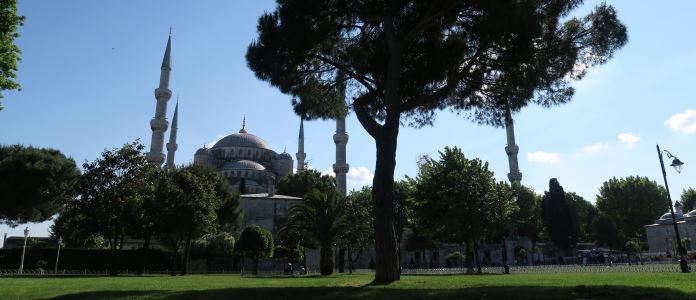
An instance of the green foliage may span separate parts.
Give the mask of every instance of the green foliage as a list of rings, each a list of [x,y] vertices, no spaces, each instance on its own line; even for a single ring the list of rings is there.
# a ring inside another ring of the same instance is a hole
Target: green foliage
[[[336,190],[336,186],[335,179],[328,175],[322,175],[319,171],[313,170],[302,170],[292,174],[287,174],[280,179],[277,186],[279,195],[280,194],[298,197],[303,197],[314,189],[327,193]]]
[[[641,235],[645,235],[643,226],[651,223],[669,209],[669,202],[664,188],[646,177],[632,176],[620,179],[612,178],[604,182],[600,188],[596,201],[596,205],[599,212],[610,218],[614,225],[616,226],[617,236],[621,240],[616,241],[616,245],[622,246],[626,243],[626,238]]]
[[[492,221],[493,211],[499,209],[495,204],[497,196],[493,174],[488,168],[488,164],[478,159],[467,159],[458,147],[452,148],[446,147],[440,154],[440,160],[429,159],[421,166],[423,170],[416,179],[414,199],[415,205],[414,209],[415,221],[424,233],[442,242],[459,243],[468,242],[483,238],[488,230]]]
[[[696,209],[696,189],[692,188],[691,188],[684,190],[681,195],[680,201],[682,205],[682,212],[685,213],[689,212],[695,209]]]
[[[592,241],[592,225],[598,213],[596,208],[593,204],[574,192],[567,192],[565,195],[565,199],[570,209],[573,220],[577,230],[579,239],[583,241]]]
[[[345,207],[343,212],[342,221],[347,225],[339,233],[337,240],[339,246],[347,249],[349,264],[351,267],[355,259],[353,255],[360,255],[362,251],[373,245],[374,237],[373,233],[371,188],[366,186],[359,190],[352,190],[344,203]]]
[[[593,231],[595,236],[596,242],[598,246],[608,247],[614,249],[621,249],[623,241],[626,241],[626,236],[619,229],[619,228],[612,218],[601,212],[600,212],[593,222]]]
[[[219,232],[214,234],[206,234],[192,242],[191,257],[196,258],[203,258],[231,256],[234,254],[235,239],[232,235],[226,232]]]
[[[153,166],[148,163],[142,152],[144,146],[138,142],[134,142],[117,149],[105,150],[101,157],[90,163],[83,163],[84,172],[80,180],[78,191],[78,196],[67,205],[68,215],[78,215],[79,226],[83,226],[89,234],[100,234],[107,239],[111,249],[119,249],[120,241],[132,228],[132,221],[138,213],[140,200],[147,195],[143,185],[147,184],[145,175]],[[57,234],[63,235],[62,231]]]
[[[322,275],[330,275],[333,271],[333,260],[332,249],[341,234],[346,232],[348,225],[345,221],[345,212],[346,206],[344,202],[335,190],[328,192],[322,192],[318,190],[311,190],[305,197],[301,203],[297,204],[289,209],[286,222],[281,227],[280,231],[292,231],[300,233],[314,244],[319,246],[320,250],[320,271]]]
[[[32,222],[41,222],[47,220],[57,213],[61,211],[64,205],[74,198],[76,185],[80,174],[73,159],[67,157],[57,150],[26,147],[20,145],[0,146],[0,223],[6,223],[13,227],[21,223]],[[3,1],[1,6],[13,1]]]
[[[549,191],[545,192],[541,203],[542,215],[548,234],[550,240],[559,247],[567,250],[576,246],[578,239],[578,229],[577,218],[574,214],[569,204],[566,200],[566,194],[556,178],[552,178],[549,182]]]
[[[20,55],[22,51],[15,44],[15,39],[19,37],[18,27],[23,25],[25,17],[17,15],[16,0],[4,0],[0,2],[0,32],[0,99],[3,99],[2,90],[20,90],[20,85],[14,81],[18,67],[18,62],[21,61]],[[2,105],[0,102],[0,111],[3,109]]]
[[[253,261],[253,268],[252,273],[257,275],[258,265],[258,260],[262,258],[268,258],[273,257],[274,243],[273,238],[270,232],[256,225],[251,225],[244,229],[240,235],[239,239],[235,245],[234,251],[238,255],[245,257],[251,257]]]
[[[513,218],[515,221],[515,228],[517,231],[517,235],[526,237],[534,241],[540,241],[544,240],[545,230],[543,220],[541,216],[541,205],[542,197],[535,192],[532,188],[517,184],[513,187],[517,194],[517,205],[519,209]]]

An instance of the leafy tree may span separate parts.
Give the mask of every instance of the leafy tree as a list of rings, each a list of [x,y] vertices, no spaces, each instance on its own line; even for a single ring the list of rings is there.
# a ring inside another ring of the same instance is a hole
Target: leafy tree
[[[439,241],[460,244],[473,245],[474,249],[470,249],[476,252],[476,242],[486,237],[490,224],[493,220],[494,211],[499,208],[496,204],[497,196],[493,174],[488,168],[488,164],[478,159],[467,159],[458,147],[452,148],[447,147],[441,152],[439,160],[429,159],[422,167],[424,171],[417,175],[414,196],[415,200],[414,215],[420,230]]]
[[[517,235],[526,237],[534,241],[540,241],[544,240],[545,230],[543,220],[541,216],[541,199],[543,198],[532,189],[524,185],[516,184],[513,189],[517,192],[517,205],[519,209],[513,218],[515,221],[515,228]]]
[[[64,156],[60,151],[51,149],[43,149],[18,145],[5,146],[0,144],[0,223],[6,223],[14,227],[21,223],[32,222],[41,222],[47,220],[60,211],[66,203],[75,197],[75,188],[80,174],[73,160]],[[0,6],[6,5],[8,1],[4,1]]]
[[[352,190],[345,204],[345,211],[343,216],[345,223],[349,225],[340,233],[338,241],[342,248],[346,249],[348,260],[348,268],[350,273],[354,268],[354,264],[359,260],[363,253],[363,251],[371,246],[373,242],[371,194],[371,188],[366,186],[359,190]]]
[[[340,234],[345,231],[347,225],[344,220],[344,216],[345,206],[342,199],[335,190],[327,193],[317,190],[313,190],[306,195],[302,202],[297,204],[289,209],[286,222],[281,230],[291,230],[301,233],[309,239],[320,248],[320,275],[330,275],[333,271],[333,257],[332,250]]]
[[[597,209],[592,203],[586,200],[581,196],[573,192],[566,192],[565,197],[571,211],[571,215],[577,227],[578,236],[580,240],[588,241],[592,241],[592,225],[597,215]]]
[[[234,254],[235,238],[230,234],[224,231],[212,234],[206,234],[192,242],[191,249],[191,256],[199,258],[222,257],[229,257]]]
[[[631,256],[635,256],[635,255],[640,253],[641,249],[640,243],[638,241],[634,240],[630,240],[625,243],[625,248],[627,253],[629,266],[631,263]]]
[[[578,241],[578,225],[570,206],[566,200],[566,194],[556,178],[552,178],[549,182],[549,191],[546,191],[543,197],[541,205],[542,211],[542,217],[546,226],[549,238],[556,245],[560,248],[567,250],[574,247]]]
[[[235,252],[239,255],[245,257],[251,257],[253,262],[252,274],[256,275],[258,271],[258,263],[259,259],[273,257],[273,251],[274,247],[273,238],[270,232],[256,225],[251,225],[243,230],[235,247]]]
[[[510,272],[507,268],[507,252],[506,239],[514,229],[515,225],[515,217],[520,216],[519,212],[519,208],[517,204],[513,199],[513,188],[505,182],[499,182],[496,187],[497,193],[493,203],[491,203],[493,209],[489,220],[496,226],[493,226],[494,230],[490,230],[490,238],[495,241],[501,241],[501,246],[502,262],[505,272]]]
[[[329,192],[336,191],[336,185],[334,177],[327,175],[323,175],[319,172],[315,170],[302,170],[293,174],[289,174],[284,176],[279,180],[277,188],[279,194],[300,197],[304,196],[314,189],[324,192]]]
[[[168,180],[162,182],[160,188],[163,209],[160,213],[159,231],[177,254],[183,247],[182,264],[183,262],[182,275],[188,273],[188,264],[192,240],[196,235],[216,231],[219,227],[217,213],[223,205],[224,198],[218,192],[217,188],[221,175],[210,168],[192,165],[170,172]],[[176,271],[175,265],[172,269],[174,275]]]
[[[597,245],[607,247],[614,249],[621,249],[622,245],[622,241],[627,239],[619,229],[617,225],[612,218],[600,212],[593,222],[593,230]]]
[[[349,95],[351,108],[364,128],[375,140],[377,149],[375,175],[373,185],[373,211],[375,218],[376,282],[389,282],[400,279],[396,232],[394,228],[393,192],[395,160],[398,133],[401,123],[417,127],[433,124],[435,110],[449,108],[458,112],[478,108],[470,117],[478,122],[501,125],[502,109],[509,106],[516,111],[532,101],[547,107],[569,101],[573,91],[568,82],[582,76],[589,66],[605,62],[626,40],[626,29],[618,20],[613,7],[601,5],[585,18],[568,18],[568,14],[583,2],[570,0],[500,1],[409,1],[279,0],[276,11],[261,15],[258,25],[259,37],[248,47],[247,63],[260,79],[270,82],[282,92],[296,97],[293,103],[296,112],[308,118],[331,118],[345,114],[344,91]]]
[[[137,142],[126,144],[120,148],[102,152],[102,156],[91,163],[83,163],[83,174],[80,179],[77,197],[70,201],[66,207],[67,215],[76,218],[65,223],[73,222],[73,226],[83,227],[89,230],[83,235],[99,234],[107,240],[112,253],[111,275],[115,275],[118,270],[118,260],[119,252],[123,246],[123,240],[127,234],[132,233],[134,229],[132,220],[136,219],[139,213],[141,200],[145,196],[143,186],[150,184],[145,175],[153,166],[148,163],[142,151],[145,147]]]
[[[621,247],[626,243],[626,238],[640,235],[644,236],[644,225],[649,224],[662,215],[665,211],[669,209],[669,202],[664,188],[646,177],[631,176],[624,178],[612,178],[604,182],[600,188],[596,201],[596,205],[599,212],[605,215],[612,220],[616,227],[617,233],[620,240],[616,241],[615,246]]]
[[[0,2],[0,28],[0,91],[5,90],[20,90],[20,85],[14,80],[20,59],[21,50],[15,44],[15,39],[19,37],[17,31],[18,27],[23,25],[25,17],[17,15],[16,0],[4,0]],[[0,92],[0,99],[4,98]],[[0,111],[3,109],[0,102]]]
[[[685,213],[689,212],[695,209],[696,209],[696,189],[692,188],[690,188],[683,191],[681,196],[682,212]]]

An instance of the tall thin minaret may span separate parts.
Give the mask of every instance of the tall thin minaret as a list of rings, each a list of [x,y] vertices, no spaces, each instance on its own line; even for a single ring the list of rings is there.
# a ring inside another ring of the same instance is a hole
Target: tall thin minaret
[[[339,194],[344,197],[347,195],[347,191],[346,176],[350,166],[346,162],[346,146],[349,137],[346,133],[345,122],[345,116],[336,119],[336,133],[332,136],[336,145],[336,162],[333,166],[333,169],[336,176],[336,183]]]
[[[176,142],[178,125],[178,96],[177,101],[175,108],[171,126],[170,133],[169,142],[165,145],[168,151],[167,155],[165,168],[172,170],[175,169],[175,162],[174,164],[175,152],[179,146]]]
[[[522,174],[519,170],[518,161],[517,155],[519,151],[519,147],[515,144],[514,127],[511,111],[510,107],[508,106],[505,113],[505,123],[507,139],[507,146],[504,148],[508,156],[510,173],[508,173],[508,178],[511,183],[520,183],[522,178]]]
[[[169,83],[171,67],[171,29],[168,40],[161,68],[161,71],[159,87],[155,89],[154,93],[157,100],[155,116],[150,123],[152,131],[152,137],[150,151],[148,154],[148,161],[153,164],[160,166],[165,162],[165,154],[163,153],[164,141],[164,134],[167,129],[169,124],[166,118],[167,103],[170,98],[172,93],[169,87]]]
[[[297,171],[301,171],[305,169],[305,162],[306,154],[304,151],[304,132],[303,121],[304,117],[301,117],[301,121],[300,126],[298,141],[298,152],[296,153],[297,163]]]

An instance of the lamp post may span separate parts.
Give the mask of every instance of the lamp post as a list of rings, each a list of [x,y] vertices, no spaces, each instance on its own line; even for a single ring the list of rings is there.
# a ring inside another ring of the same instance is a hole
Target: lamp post
[[[25,254],[27,241],[29,234],[29,230],[27,226],[24,231],[24,241],[22,253],[21,260],[18,273],[23,275],[24,261]]]
[[[60,251],[62,239],[63,238],[59,236],[58,238],[57,253],[54,268],[54,274],[57,274]]]
[[[674,211],[673,204],[669,190],[666,175],[663,159],[663,153],[667,155],[668,158],[672,158],[673,160],[670,166],[674,167],[677,172],[680,173],[682,169],[684,163],[677,158],[668,151],[663,149],[661,152],[659,145],[656,145],[657,150],[662,172],[669,203],[670,210],[673,224],[679,257],[679,261],[681,272],[688,273],[689,269],[688,263],[686,259],[687,251],[682,245],[677,223],[676,217]]]

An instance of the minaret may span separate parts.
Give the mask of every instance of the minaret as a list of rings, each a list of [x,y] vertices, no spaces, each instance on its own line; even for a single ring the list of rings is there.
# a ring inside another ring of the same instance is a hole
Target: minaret
[[[304,136],[303,117],[301,117],[301,121],[300,126],[298,141],[298,152],[296,153],[297,163],[297,171],[301,171],[305,169],[305,162],[306,154],[304,151]]]
[[[163,152],[164,140],[164,134],[168,127],[168,122],[166,118],[167,103],[170,98],[172,93],[169,87],[169,83],[171,67],[171,30],[170,33],[167,44],[161,68],[161,71],[159,87],[155,89],[154,93],[157,101],[156,108],[155,117],[151,120],[150,124],[152,131],[152,137],[150,151],[148,154],[148,161],[153,164],[160,166],[165,162],[165,156]]]
[[[347,195],[346,175],[349,169],[349,166],[346,162],[346,146],[349,137],[346,133],[345,126],[345,116],[336,119],[336,133],[332,136],[336,145],[336,162],[333,166],[333,169],[336,176],[336,183],[339,194],[344,197]]]
[[[173,170],[175,167],[174,159],[175,157],[175,152],[178,148],[178,144],[176,143],[178,124],[178,96],[172,121],[172,125],[170,131],[169,143],[165,144],[168,151],[167,155],[165,168]]]
[[[517,155],[519,151],[519,147],[515,144],[514,127],[513,120],[511,114],[511,110],[509,106],[507,106],[505,114],[505,123],[507,138],[507,146],[504,148],[508,156],[510,173],[508,173],[508,178],[511,183],[520,183],[522,178],[522,174],[519,170],[518,161]]]

